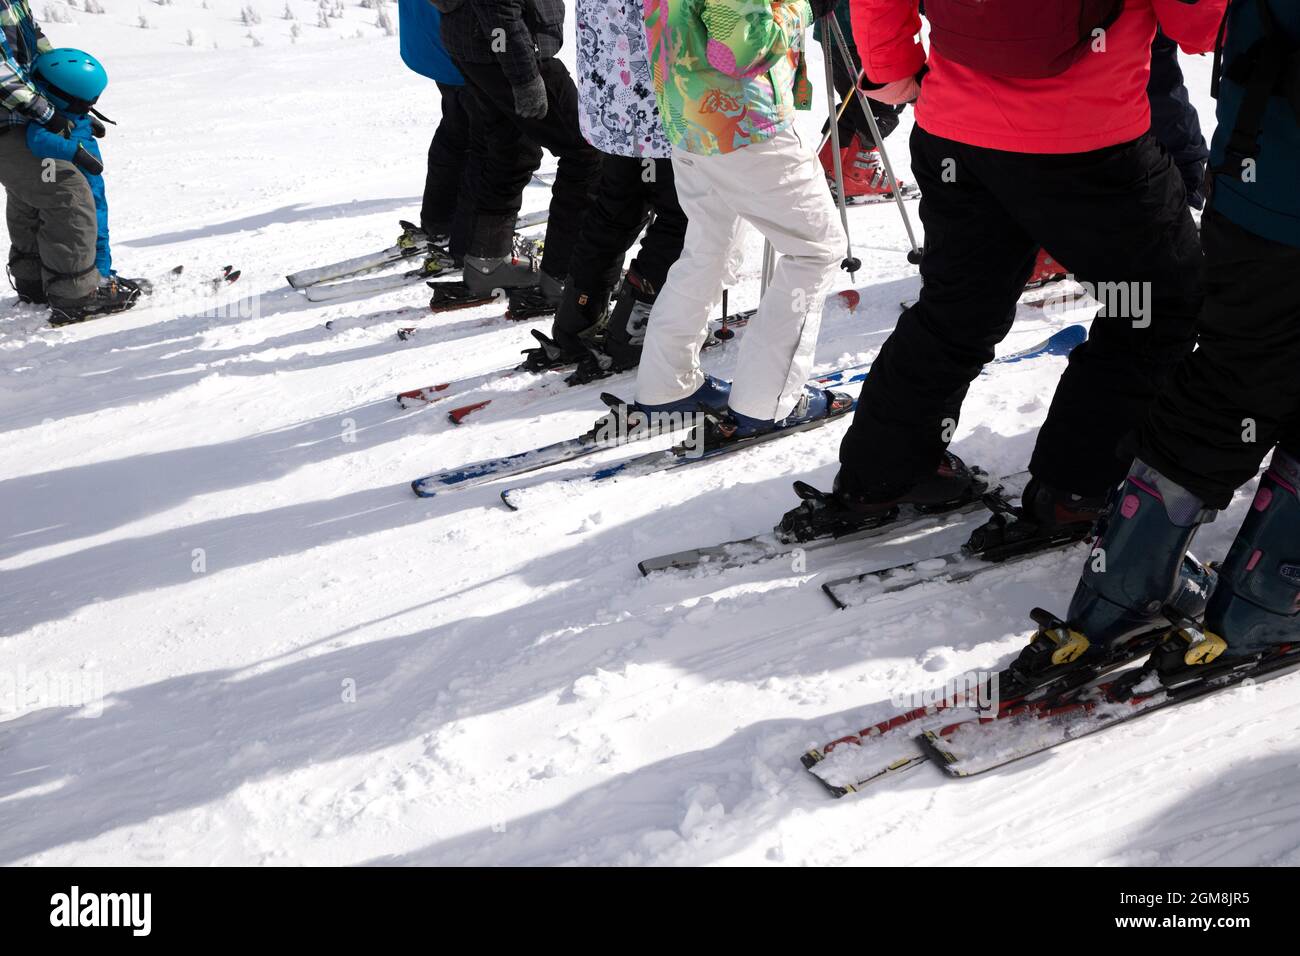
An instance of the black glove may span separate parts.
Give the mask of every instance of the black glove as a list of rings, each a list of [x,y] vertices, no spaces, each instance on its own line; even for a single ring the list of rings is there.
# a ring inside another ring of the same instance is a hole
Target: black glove
[[[107,129],[105,125],[96,117],[92,115],[90,119],[92,130],[92,135],[96,138],[102,138],[106,135]]]
[[[512,87],[515,106],[515,111],[520,118],[539,120],[545,117],[548,111],[547,93],[545,84],[539,74],[526,85]]]
[[[42,124],[48,131],[66,138],[70,138],[74,125],[71,119],[57,110],[55,110],[50,118]]]
[[[104,167],[102,162],[91,153],[82,145],[78,144],[73,160],[74,164],[90,175],[99,175],[103,173]]]

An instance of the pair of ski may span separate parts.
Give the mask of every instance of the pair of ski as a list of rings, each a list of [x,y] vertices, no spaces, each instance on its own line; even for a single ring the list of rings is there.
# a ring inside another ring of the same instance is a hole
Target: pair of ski
[[[1271,651],[1237,661],[1205,665],[1205,669],[1165,685],[1152,670],[1130,666],[1154,650],[1168,628],[1141,636],[1115,652],[1112,658],[1089,669],[1066,673],[1063,680],[994,703],[993,684],[985,684],[984,701],[979,693],[956,695],[942,702],[920,706],[806,752],[800,761],[835,798],[861,791],[865,786],[932,762],[951,778],[965,778],[993,771],[1060,746],[1247,682],[1261,682],[1300,668],[1300,644],[1280,645]]]
[[[360,295],[368,295],[400,288],[456,271],[447,250],[433,243],[419,226],[404,220],[400,222],[402,233],[394,244],[384,249],[321,266],[301,270],[286,276],[288,284],[314,302],[323,302]],[[521,229],[544,224],[549,216],[548,210],[519,216],[516,227]],[[418,263],[413,267],[393,274],[363,278],[351,278],[411,262]]]
[[[472,487],[505,478],[516,477],[667,432],[648,427],[629,431],[611,428],[608,415],[587,432],[579,436],[518,453],[424,476],[411,483],[414,493],[421,497],[431,497],[449,490]],[[600,466],[558,484],[563,492],[577,485],[623,477],[639,476],[743,451],[753,446],[823,426],[851,412],[856,405],[856,398],[840,406],[828,417],[746,439],[709,446],[694,434],[684,443],[612,464]],[[994,364],[1008,364],[1051,355],[1066,355],[1087,336],[1082,326],[1068,326],[1035,346],[994,360]],[[843,387],[864,381],[870,369],[870,362],[838,369],[809,381],[811,386],[823,388]],[[504,504],[518,511],[529,489],[508,488],[501,493]],[[611,408],[623,407],[617,398],[601,396]]]
[[[545,376],[553,372],[575,372],[578,362],[564,360],[556,362],[545,368],[536,369],[523,365],[514,366],[456,382],[448,382],[402,392],[397,395],[397,403],[407,408],[438,402],[478,390],[490,384],[521,376]],[[712,325],[703,348],[710,349],[724,344],[734,338],[735,331],[744,327],[757,310],[751,309],[724,317]],[[548,378],[513,394],[537,397],[558,390],[561,385],[587,384],[567,377],[563,379]],[[471,414],[489,406],[493,400],[486,399],[451,409],[447,415],[453,424],[461,424]],[[605,377],[614,377],[627,373],[615,372]]]

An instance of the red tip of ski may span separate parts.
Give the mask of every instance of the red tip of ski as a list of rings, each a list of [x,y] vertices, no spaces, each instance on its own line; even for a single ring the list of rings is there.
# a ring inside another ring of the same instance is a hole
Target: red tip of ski
[[[861,296],[857,290],[845,290],[836,293],[837,298],[850,310],[855,310],[860,303]]]
[[[462,423],[464,419],[474,412],[485,407],[491,403],[490,399],[451,410],[448,414],[448,417],[452,423],[458,425]]]
[[[450,383],[442,383],[435,385],[402,392],[397,395],[398,404],[404,404],[408,401],[429,402],[436,401],[445,396],[437,396],[433,394],[450,388]]]

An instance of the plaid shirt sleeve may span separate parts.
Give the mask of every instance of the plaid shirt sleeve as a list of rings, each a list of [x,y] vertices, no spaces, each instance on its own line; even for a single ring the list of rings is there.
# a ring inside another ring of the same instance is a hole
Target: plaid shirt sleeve
[[[497,60],[512,86],[525,86],[540,76],[534,39],[524,19],[527,0],[469,0],[481,31],[491,46]]]
[[[39,53],[52,48],[24,4],[0,0],[0,107],[8,115],[0,118],[0,122],[17,123],[20,117],[44,123],[53,115],[54,109],[36,90],[27,78],[26,71],[19,63],[15,53],[24,21],[32,26],[37,36]]]

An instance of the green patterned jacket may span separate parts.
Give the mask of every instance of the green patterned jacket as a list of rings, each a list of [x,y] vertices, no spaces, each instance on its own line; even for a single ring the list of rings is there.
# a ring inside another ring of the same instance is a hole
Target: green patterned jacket
[[[813,19],[808,0],[643,0],[656,97],[664,126],[674,146],[701,155],[730,152],[770,138],[791,124],[795,109],[808,109],[812,93],[804,65],[804,32]]]

